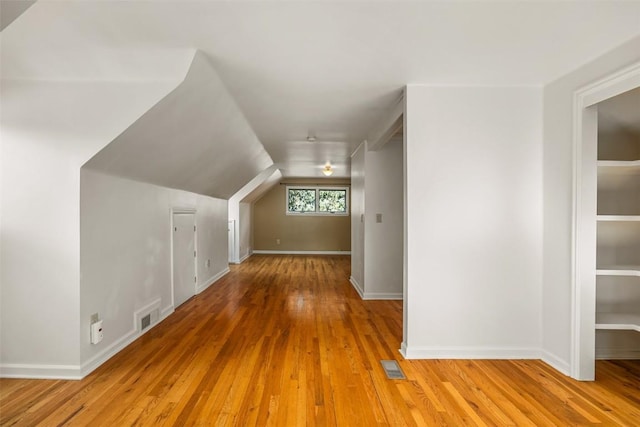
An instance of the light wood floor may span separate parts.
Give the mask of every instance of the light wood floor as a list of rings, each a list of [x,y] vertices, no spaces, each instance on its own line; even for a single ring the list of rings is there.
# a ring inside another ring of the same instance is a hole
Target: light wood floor
[[[398,301],[362,301],[349,284],[349,257],[253,256],[209,289],[178,308],[174,314],[81,381],[23,380],[0,379],[0,425],[66,425],[89,426],[167,425],[311,426],[436,425],[556,426],[575,425],[640,425],[640,364],[636,362],[598,362],[596,383],[582,383],[568,379],[540,361],[404,361],[398,351],[402,335],[402,304]],[[387,380],[380,365],[380,359],[397,359],[408,378],[404,380]]]

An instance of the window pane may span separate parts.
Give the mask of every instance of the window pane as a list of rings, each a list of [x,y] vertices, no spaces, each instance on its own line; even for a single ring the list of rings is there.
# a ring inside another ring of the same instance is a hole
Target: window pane
[[[347,199],[346,190],[319,190],[319,212],[333,212],[346,213]]]
[[[288,212],[315,212],[315,189],[289,189],[288,194]]]

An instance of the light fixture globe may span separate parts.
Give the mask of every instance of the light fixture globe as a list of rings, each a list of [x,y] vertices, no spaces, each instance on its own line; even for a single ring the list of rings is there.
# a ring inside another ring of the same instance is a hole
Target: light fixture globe
[[[322,173],[326,176],[330,176],[333,174],[333,170],[330,164],[327,164],[322,171]]]

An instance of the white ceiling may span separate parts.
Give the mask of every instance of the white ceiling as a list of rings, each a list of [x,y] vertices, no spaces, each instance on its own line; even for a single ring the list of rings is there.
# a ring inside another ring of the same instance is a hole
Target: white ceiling
[[[285,176],[316,176],[327,160],[335,164],[337,177],[349,175],[349,155],[399,97],[406,83],[481,85],[540,85],[553,80],[640,33],[640,2],[618,1],[496,1],[389,1],[385,2],[345,1],[252,2],[238,1],[56,1],[40,0],[2,32],[2,78],[25,78],[75,80],[169,80],[184,71],[174,58],[195,47],[205,54],[241,108],[261,142]],[[314,144],[305,140],[310,132],[318,139]]]
[[[228,199],[262,171],[272,166],[273,162],[240,110],[207,60],[200,52],[196,52],[184,80],[112,141],[83,166],[102,172],[162,186],[175,188],[219,198]]]

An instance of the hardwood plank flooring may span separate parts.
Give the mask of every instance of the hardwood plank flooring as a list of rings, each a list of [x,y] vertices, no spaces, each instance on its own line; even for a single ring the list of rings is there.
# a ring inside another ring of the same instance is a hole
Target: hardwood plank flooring
[[[343,256],[253,256],[212,286],[177,309],[175,313],[81,381],[28,380],[0,379],[0,426],[127,426],[131,425],[266,426],[440,426],[562,426],[567,425],[640,426],[640,361],[603,361],[597,363],[597,381],[589,383],[570,380],[540,361],[450,360],[406,361],[398,352],[402,335],[402,303],[398,301],[362,301],[348,282],[350,258]],[[382,359],[397,359],[407,380],[387,380],[380,363]]]

